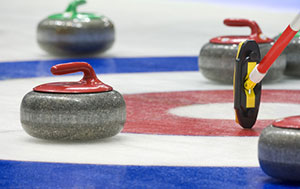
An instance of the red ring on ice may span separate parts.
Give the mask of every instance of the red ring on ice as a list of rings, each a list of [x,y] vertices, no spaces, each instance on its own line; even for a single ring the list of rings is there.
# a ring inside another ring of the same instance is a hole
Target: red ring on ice
[[[202,119],[181,117],[168,113],[168,110],[173,108],[195,104],[224,103],[233,102],[233,90],[214,90],[212,91],[195,91],[167,92],[124,95],[127,108],[127,120],[123,132],[128,133],[151,134],[174,135],[205,136],[259,136],[262,129],[271,124],[275,120],[258,120],[253,128],[254,129],[243,129],[233,120]],[[263,90],[261,101],[264,102],[289,103],[300,104],[300,90]]]

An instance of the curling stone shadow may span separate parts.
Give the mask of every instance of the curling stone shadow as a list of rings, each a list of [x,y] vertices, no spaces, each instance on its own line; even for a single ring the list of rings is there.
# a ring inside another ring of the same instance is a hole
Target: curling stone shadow
[[[240,130],[238,130],[234,133],[236,137],[237,136],[259,136],[261,132],[264,129],[262,128],[250,128],[252,129],[246,128],[242,128],[241,126]],[[240,127],[238,124],[237,127]]]
[[[96,58],[103,58],[110,57],[114,54],[110,53],[100,53],[94,52],[96,53],[79,54],[71,55],[73,54],[49,54],[45,52],[45,55],[51,58],[55,58],[68,59],[85,59],[90,58],[88,59],[93,58],[91,59]]]
[[[117,135],[117,136],[107,138],[92,140],[83,140],[85,141],[77,140],[72,141],[62,140],[48,140],[31,137],[27,137],[24,141],[25,142],[33,144],[48,145],[84,145],[99,144],[116,143],[120,143],[127,139],[125,137],[121,135]]]
[[[300,187],[300,180],[299,182],[293,181],[285,181],[277,180],[277,179],[266,176],[267,177],[263,182],[263,188],[280,187],[278,186],[287,187],[294,187],[292,188],[296,187],[296,188]]]
[[[5,133],[10,133],[19,132],[23,132],[23,130],[2,130],[4,131],[0,131],[0,134]]]

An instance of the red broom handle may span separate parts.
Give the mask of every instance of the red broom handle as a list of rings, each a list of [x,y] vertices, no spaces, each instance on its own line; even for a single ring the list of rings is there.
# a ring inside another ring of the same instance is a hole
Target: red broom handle
[[[292,39],[300,29],[300,13],[298,13],[298,14],[291,24],[288,26],[287,27],[275,43],[265,56],[263,58],[261,62],[257,67],[257,70],[261,73],[266,73],[273,63],[278,57],[286,47]]]

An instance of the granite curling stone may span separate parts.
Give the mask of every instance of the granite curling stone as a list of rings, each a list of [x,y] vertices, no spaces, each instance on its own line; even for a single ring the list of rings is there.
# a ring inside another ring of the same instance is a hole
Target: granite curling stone
[[[25,131],[31,136],[43,139],[56,140],[88,140],[99,139],[113,136],[117,134],[123,129],[126,118],[126,107],[125,102],[121,94],[99,80],[96,75],[93,69],[88,63],[80,62],[72,62],[74,63],[59,64],[51,68],[51,72],[56,75],[72,73],[80,71],[84,72],[83,78],[77,82],[58,82],[45,84],[37,86],[30,92],[25,95],[21,104],[21,124]]]
[[[273,44],[273,39],[264,36],[260,28],[256,22],[245,19],[225,19],[224,24],[228,26],[235,26],[239,27],[243,26],[247,26],[251,28],[251,34],[248,36],[222,36],[213,38],[201,48],[198,60],[199,68],[200,72],[207,78],[211,80],[219,82],[228,84],[233,82],[234,68],[235,60],[238,49],[239,43],[248,40],[254,40],[258,43],[262,57],[265,56],[272,46]],[[284,70],[286,66],[286,60],[284,55],[281,55],[274,63],[268,72],[263,81],[272,81],[280,79],[283,75]]]
[[[294,76],[299,77],[300,75],[300,32],[298,32],[288,45],[283,52],[284,55],[285,53],[287,63],[286,68],[284,72],[284,74],[290,76]],[[279,37],[281,35],[279,35],[273,39],[276,41]]]
[[[277,179],[288,181],[300,181],[300,116],[292,116],[294,117],[289,117],[273,122],[273,124],[265,128],[260,135],[258,145],[258,152],[259,162],[262,169],[266,174]]]
[[[80,13],[76,11],[77,6],[87,2],[84,0],[74,0],[68,6],[64,13],[56,14],[50,16],[39,23],[37,29],[37,41],[40,47],[44,50],[52,54],[59,55],[79,55],[100,53],[105,51],[110,48],[113,44],[115,39],[115,32],[113,23],[106,17],[90,13]]]

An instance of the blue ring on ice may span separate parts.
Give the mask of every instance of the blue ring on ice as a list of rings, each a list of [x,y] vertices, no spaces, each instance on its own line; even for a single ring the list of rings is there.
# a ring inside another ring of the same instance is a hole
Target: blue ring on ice
[[[286,188],[296,186],[277,181],[268,177],[257,167],[207,167],[151,166],[110,165],[78,164],[62,163],[31,162],[0,160],[0,187],[7,188]]]
[[[67,59],[45,60],[26,61],[10,62],[0,62],[0,80],[10,79],[17,78],[27,78],[38,77],[53,76],[50,71],[51,67],[57,64],[65,63],[70,62],[86,62],[90,64],[94,69],[96,73],[125,73],[148,72],[160,72],[183,71],[198,71],[197,57],[142,57],[138,58],[89,58]]]

